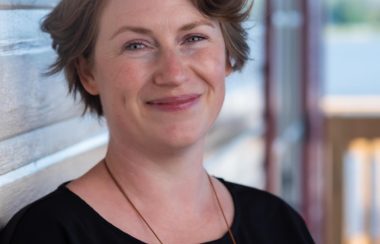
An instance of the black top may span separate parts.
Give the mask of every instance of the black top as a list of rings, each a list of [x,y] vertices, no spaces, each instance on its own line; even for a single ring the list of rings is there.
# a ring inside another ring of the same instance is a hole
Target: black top
[[[14,216],[0,234],[0,244],[7,244],[124,244],[128,243],[139,244],[144,243],[122,231],[105,220],[85,202],[62,184],[58,189],[41,199],[25,207]],[[232,195],[235,209],[235,214],[231,229],[238,244],[259,244],[264,243],[283,244],[314,243],[301,217],[285,202],[275,196],[263,191],[221,180]],[[207,244],[232,244],[227,232],[223,237]]]

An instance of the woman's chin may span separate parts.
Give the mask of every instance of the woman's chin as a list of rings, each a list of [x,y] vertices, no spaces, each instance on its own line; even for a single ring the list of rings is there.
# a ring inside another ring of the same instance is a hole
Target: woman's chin
[[[204,137],[204,133],[199,132],[197,133],[196,134],[193,130],[191,133],[187,133],[183,132],[179,133],[174,133],[162,135],[160,139],[159,137],[155,144],[160,148],[164,149],[165,147],[168,150],[178,151],[179,150],[184,151],[182,150],[190,149],[197,145],[203,145]]]

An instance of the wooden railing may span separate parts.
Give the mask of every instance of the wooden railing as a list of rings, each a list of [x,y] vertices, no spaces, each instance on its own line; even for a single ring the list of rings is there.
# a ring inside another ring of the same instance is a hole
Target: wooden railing
[[[353,202],[355,201],[360,203],[365,202],[372,196],[367,187],[369,183],[375,181],[379,182],[379,176],[371,180],[368,175],[370,171],[369,166],[365,170],[365,164],[376,158],[379,149],[369,149],[375,148],[378,143],[377,139],[380,138],[380,97],[341,97],[327,98],[323,101],[322,105],[326,118],[326,142],[325,146],[326,156],[325,178],[326,200],[326,222],[327,244],[353,243],[380,243],[375,237],[371,237],[369,230],[371,226],[370,220],[375,213],[369,210],[371,204],[367,204],[366,209],[367,213],[363,215],[365,227],[363,233],[352,233],[349,229],[352,224],[351,219],[356,213],[351,211],[361,211]],[[358,193],[353,200],[354,184],[362,184],[367,181],[363,186],[357,188]],[[351,169],[358,167],[354,172],[348,173]],[[354,177],[349,179],[350,173]]]
[[[374,140],[370,140],[363,138],[358,138],[351,142],[348,149],[345,154],[343,165],[343,237],[344,243],[351,244],[376,244],[380,243],[380,138]]]

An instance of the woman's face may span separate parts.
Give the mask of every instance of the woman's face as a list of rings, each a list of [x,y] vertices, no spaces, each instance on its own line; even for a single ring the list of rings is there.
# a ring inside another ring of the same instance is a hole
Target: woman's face
[[[225,46],[220,27],[217,21],[206,18],[187,0],[109,0],[100,17],[98,38],[96,43],[93,64],[89,70],[82,72],[82,80],[87,90],[91,93],[100,95],[105,116],[108,122],[112,140],[132,146],[147,148],[160,148],[164,147],[181,148],[189,146],[202,140],[217,116],[223,103],[225,91],[225,76],[230,72],[230,68],[227,64]]]

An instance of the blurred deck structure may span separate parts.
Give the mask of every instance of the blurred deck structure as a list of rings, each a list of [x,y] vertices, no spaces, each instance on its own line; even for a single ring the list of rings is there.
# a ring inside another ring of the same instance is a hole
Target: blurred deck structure
[[[325,169],[326,183],[326,222],[327,238],[326,243],[363,244],[380,243],[379,232],[379,220],[380,216],[378,199],[380,192],[379,185],[380,175],[372,174],[378,171],[380,149],[379,145],[380,133],[380,97],[348,97],[343,96],[325,98],[321,105],[325,113],[326,135],[326,165]]]

